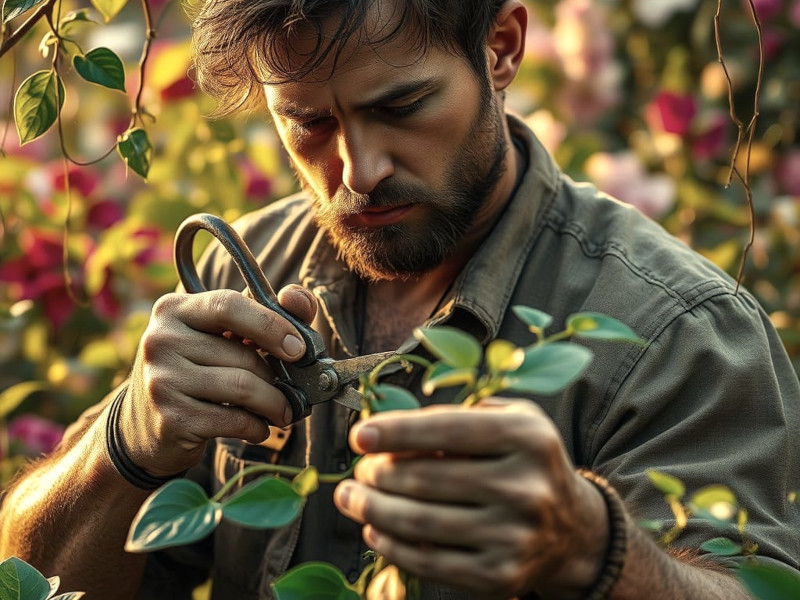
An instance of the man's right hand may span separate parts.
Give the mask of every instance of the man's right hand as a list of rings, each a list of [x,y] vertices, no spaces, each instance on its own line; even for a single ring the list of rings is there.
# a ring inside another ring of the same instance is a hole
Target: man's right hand
[[[284,426],[291,421],[291,411],[284,395],[272,385],[273,374],[255,348],[282,360],[293,361],[304,355],[305,347],[295,327],[284,318],[250,298],[231,290],[220,290],[194,294],[166,294],[154,306],[149,324],[141,340],[120,416],[120,427],[126,452],[135,463],[154,476],[172,475],[193,466],[202,458],[206,441],[216,437],[234,437],[258,444],[269,436],[269,425]],[[299,286],[286,286],[278,295],[280,304],[299,319],[311,323],[316,312],[316,302],[310,293]]]

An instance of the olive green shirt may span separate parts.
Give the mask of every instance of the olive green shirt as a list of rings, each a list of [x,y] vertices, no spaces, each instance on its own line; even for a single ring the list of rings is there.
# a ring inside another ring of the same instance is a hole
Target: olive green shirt
[[[513,305],[531,306],[554,316],[553,332],[562,330],[567,316],[580,311],[601,312],[623,321],[647,342],[647,346],[585,341],[596,357],[579,381],[555,396],[533,397],[555,423],[575,465],[587,467],[607,477],[637,518],[672,522],[672,512],[645,473],[652,468],[681,478],[690,493],[714,482],[730,486],[749,515],[746,535],[758,544],[758,554],[797,568],[800,555],[800,509],[788,500],[789,492],[800,489],[800,386],[775,330],[753,297],[745,291],[735,292],[735,281],[632,208],[566,177],[523,123],[510,116],[512,135],[526,149],[529,167],[495,227],[456,280],[441,307],[428,324],[453,324],[477,336],[484,344],[497,337],[528,345],[533,337],[510,310]],[[195,573],[182,563],[212,567],[214,600],[271,598],[270,582],[292,565],[311,560],[331,561],[353,581],[367,563],[359,526],[337,512],[332,502],[333,485],[325,485],[309,499],[301,521],[277,531],[252,531],[223,521],[212,538],[197,546],[160,554],[152,563],[142,598],[183,598],[180,583],[190,589]],[[313,292],[321,306],[314,324],[335,358],[355,354],[358,325],[357,279],[338,259],[325,234],[316,228],[308,199],[299,194],[243,217],[236,225],[276,289],[297,282]],[[308,423],[296,425],[282,452],[227,439],[211,445],[206,462],[189,473],[212,491],[251,461],[275,461],[304,466],[310,437],[310,462],[322,472],[345,471],[354,457],[347,445],[347,432],[357,415],[334,403],[315,407]],[[215,246],[207,255],[201,274],[208,288],[243,289],[243,282],[221,247]],[[694,518],[675,545],[695,548],[721,532]],[[395,376],[425,403],[451,400],[445,391],[427,399],[419,391],[419,373]],[[468,598],[466,594],[429,584],[423,590],[423,598]],[[423,354],[412,339],[402,349]]]

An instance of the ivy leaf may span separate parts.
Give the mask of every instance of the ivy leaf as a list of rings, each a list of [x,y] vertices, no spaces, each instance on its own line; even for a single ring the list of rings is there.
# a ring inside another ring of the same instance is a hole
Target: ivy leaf
[[[422,382],[422,390],[425,395],[430,396],[437,389],[444,387],[449,387],[459,385],[469,385],[473,384],[476,378],[477,370],[473,368],[467,369],[460,369],[452,367],[443,362],[436,362],[427,369]]]
[[[11,600],[15,599],[34,600],[46,600],[50,594],[50,583],[37,569],[17,557],[13,556],[0,563],[0,598]]]
[[[552,394],[560,391],[580,376],[594,356],[589,349],[575,344],[564,342],[556,342],[541,346],[536,346],[525,351],[524,363],[515,372],[507,374],[506,381],[507,389],[535,394]]]
[[[702,517],[712,520],[715,524],[723,526],[730,522],[737,514],[738,502],[733,492],[727,487],[720,485],[711,485],[703,488],[694,494],[690,500],[690,507],[692,511]]]
[[[280,577],[272,584],[277,600],[304,600],[311,598],[318,600],[358,600],[359,596],[349,584],[342,573],[335,567],[327,563],[309,562],[293,568]]]
[[[751,592],[754,597],[764,600],[796,600],[800,595],[800,577],[794,572],[787,569],[755,561],[742,563],[736,571],[737,576]]]
[[[91,0],[92,5],[101,13],[105,21],[108,22],[116,16],[127,3],[127,0]]]
[[[435,327],[433,328],[423,328],[415,330],[414,335],[428,351],[451,367],[465,369],[476,368],[480,363],[482,352],[480,344],[469,334],[451,327]]]
[[[121,60],[114,52],[107,48],[101,47],[90,50],[85,56],[75,55],[73,59],[73,65],[76,71],[85,80],[109,88],[125,92],[125,74],[123,65]]]
[[[306,497],[315,492],[319,486],[319,474],[317,469],[310,465],[294,477],[291,484],[296,493],[302,497]]]
[[[48,389],[48,384],[44,382],[24,382],[12,386],[1,393],[0,394],[0,419],[2,419],[15,410],[28,396],[37,391]]]
[[[146,133],[143,129],[138,128],[129,130],[118,138],[117,147],[118,152],[125,162],[127,166],[137,173],[144,179],[146,179],[150,166],[152,151],[152,147]]]
[[[66,28],[77,22],[82,22],[97,23],[92,19],[90,18],[88,9],[84,8],[84,9],[71,10],[62,18],[59,29],[63,33]]]
[[[643,345],[644,343],[629,327],[617,320],[602,314],[588,312],[575,314],[569,317],[567,321],[567,330],[573,332],[575,336],[584,338],[599,339],[609,341],[624,341]]]
[[[400,387],[388,384],[380,384],[372,387],[373,395],[370,399],[370,409],[374,412],[386,412],[394,410],[407,410],[420,408],[420,404],[418,400],[412,393],[405,389]]]
[[[512,309],[513,313],[535,333],[541,333],[552,324],[553,318],[548,314],[536,309],[524,306],[514,306]]]
[[[512,343],[506,340],[493,340],[486,349],[486,361],[487,367],[490,373],[495,374],[507,371],[514,371],[518,369],[524,361],[525,356],[524,351]]]
[[[650,469],[646,471],[647,476],[656,488],[666,495],[671,495],[681,499],[685,493],[685,486],[679,479],[665,473]]]
[[[41,136],[53,125],[64,102],[66,93],[62,81],[52,70],[46,71],[42,70],[33,74],[23,81],[15,94],[14,103],[14,116],[20,142],[23,145]],[[59,93],[57,96],[56,85],[58,85]]]
[[[175,546],[185,545],[203,538],[213,531],[223,515],[220,504],[209,499],[204,491],[196,482],[185,479],[176,479],[166,484],[149,497],[140,509],[133,521],[124,549],[130,552],[143,552]]]
[[[719,537],[708,540],[702,544],[701,543],[700,549],[706,552],[719,556],[734,556],[740,554],[742,549],[741,546],[735,543],[729,539],[724,537]]]
[[[2,17],[2,22],[6,23],[36,6],[44,2],[46,0],[5,0],[3,4]]]
[[[289,482],[275,477],[264,477],[251,482],[222,503],[222,511],[224,518],[244,526],[259,529],[275,528],[284,526],[294,521],[298,517],[306,499],[296,491]]]

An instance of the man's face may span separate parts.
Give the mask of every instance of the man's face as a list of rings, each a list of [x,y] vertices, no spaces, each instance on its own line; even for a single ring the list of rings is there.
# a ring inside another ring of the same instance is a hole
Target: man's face
[[[413,277],[428,272],[459,249],[474,225],[486,214],[504,170],[505,142],[502,113],[491,94],[485,92],[467,60],[434,48],[423,57],[409,52],[402,37],[380,47],[353,45],[328,79],[265,86],[268,107],[301,182],[315,204],[316,219],[349,267],[365,278],[375,280]]]

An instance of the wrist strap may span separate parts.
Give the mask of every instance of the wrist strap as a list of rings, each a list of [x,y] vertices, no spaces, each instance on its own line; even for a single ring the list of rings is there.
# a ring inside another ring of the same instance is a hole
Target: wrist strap
[[[176,475],[163,477],[153,476],[137,465],[133,461],[127,454],[122,443],[122,437],[119,424],[120,407],[126,395],[127,387],[123,387],[111,403],[106,424],[106,446],[108,454],[115,468],[123,478],[136,487],[145,490],[153,490],[170,481],[183,475],[185,471]]]
[[[601,492],[607,507],[609,527],[609,539],[603,566],[586,600],[605,600],[620,577],[625,561],[627,546],[627,524],[624,505],[618,494],[606,479],[586,469],[580,469],[577,473],[590,482]]]

